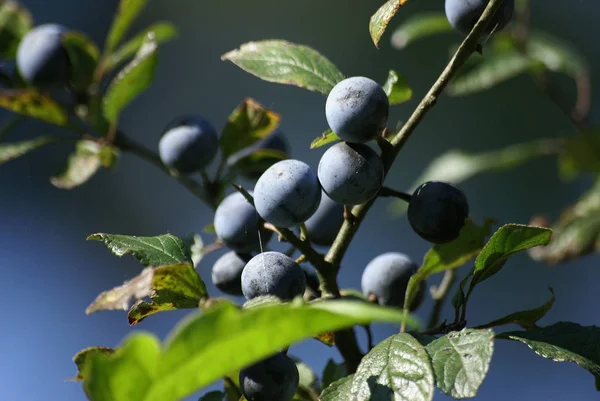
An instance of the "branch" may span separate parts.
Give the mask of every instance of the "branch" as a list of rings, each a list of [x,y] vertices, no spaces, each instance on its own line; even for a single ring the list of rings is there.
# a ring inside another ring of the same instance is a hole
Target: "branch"
[[[444,90],[459,69],[477,48],[478,41],[492,17],[499,9],[503,0],[491,0],[488,4],[481,17],[471,32],[462,43],[444,70],[398,133],[391,141],[392,148],[382,146],[382,160],[384,164],[386,176],[397,155],[422,120],[433,107]],[[368,211],[375,201],[376,197],[361,205],[355,206],[352,210],[353,222],[344,221],[343,225],[325,258],[327,262],[333,265],[337,275],[342,260],[350,244]]]
[[[166,167],[162,162],[158,154],[142,145],[119,133],[115,139],[114,145],[116,146],[124,152],[129,152],[152,164],[184,186],[185,188],[202,201],[213,210],[217,207],[214,200],[209,197],[202,186],[194,180],[186,176],[180,174]]]
[[[391,188],[383,186],[380,190],[378,194],[379,197],[393,197],[398,198],[408,203],[409,203],[412,197],[411,195],[400,191],[395,190]]]

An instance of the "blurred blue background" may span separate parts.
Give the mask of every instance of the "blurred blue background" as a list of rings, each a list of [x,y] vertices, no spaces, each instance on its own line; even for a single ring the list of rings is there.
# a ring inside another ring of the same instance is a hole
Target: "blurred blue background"
[[[71,358],[78,350],[92,345],[117,346],[125,335],[135,330],[149,330],[162,338],[185,313],[165,313],[154,316],[131,329],[123,312],[104,312],[86,316],[83,311],[99,292],[119,284],[141,271],[133,257],[116,258],[99,243],[84,241],[87,235],[98,232],[153,236],[170,231],[178,236],[199,231],[212,220],[210,211],[160,171],[125,153],[115,173],[103,171],[88,183],[70,192],[52,188],[47,178],[60,169],[70,149],[48,148],[0,167],[0,217],[0,305],[0,400],[5,401],[77,401],[86,399],[79,384],[66,381],[76,373]],[[281,38],[315,47],[333,61],[346,75],[364,75],[383,82],[390,68],[396,69],[412,84],[416,95],[412,102],[393,108],[391,122],[405,119],[446,63],[449,45],[461,39],[457,34],[428,39],[401,52],[391,49],[387,35],[379,52],[372,46],[367,29],[369,17],[384,0],[354,1],[341,0],[315,1],[226,0],[210,1],[152,1],[132,29],[132,33],[158,20],[171,20],[179,29],[179,39],[162,47],[155,85],[124,112],[121,125],[128,134],[154,149],[164,126],[174,117],[188,113],[204,114],[220,129],[231,111],[244,97],[252,97],[283,115],[282,126],[292,145],[294,156],[316,167],[323,150],[308,151],[310,141],[326,127],[323,96],[296,88],[263,82],[220,60],[220,55],[249,40]],[[406,189],[430,160],[449,148],[482,151],[533,138],[559,136],[573,131],[568,122],[528,78],[518,78],[481,94],[457,99],[443,97],[403,150],[386,184]],[[470,325],[544,303],[549,295],[547,286],[556,288],[557,302],[542,324],[566,319],[587,325],[600,325],[597,303],[598,257],[594,255],[556,267],[548,268],[521,255],[511,261],[499,276],[476,291],[468,315]],[[463,184],[476,219],[491,216],[502,222],[527,223],[532,215],[541,213],[554,217],[586,188],[586,180],[567,184],[558,181],[554,159],[536,160],[517,170],[480,176]],[[522,344],[498,341],[490,372],[476,399],[484,401],[525,400],[598,400],[591,375],[573,364],[556,364],[536,356]],[[388,200],[377,201],[344,261],[340,286],[359,288],[362,269],[374,256],[387,251],[402,251],[419,261],[430,246],[411,231],[405,218],[389,219]],[[589,0],[532,2],[532,24],[572,42],[590,61],[592,73],[599,70],[600,58],[598,14],[600,3]],[[116,8],[117,1],[35,0],[22,2],[32,10],[36,23],[57,22],[85,32],[101,44]],[[340,359],[338,353],[312,340],[292,347],[292,353],[304,359],[319,375],[328,358]],[[443,9],[443,0],[409,1],[391,27],[415,12]],[[55,128],[29,121],[10,137],[16,139],[55,132]],[[209,282],[211,265],[221,252],[207,256],[199,266],[201,276]],[[397,331],[397,327],[379,325],[374,332],[378,342]],[[429,301],[418,314],[426,320]],[[598,123],[597,106],[591,117]],[[363,345],[365,333],[357,331]],[[214,240],[206,233],[205,242]],[[448,399],[439,393],[436,399]]]

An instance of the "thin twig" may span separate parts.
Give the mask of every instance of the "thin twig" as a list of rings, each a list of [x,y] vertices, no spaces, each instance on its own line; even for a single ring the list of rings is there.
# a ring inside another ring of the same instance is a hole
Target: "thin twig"
[[[408,203],[411,201],[412,196],[409,194],[399,191],[393,189],[388,187],[382,187],[379,192],[378,195],[380,197],[393,197],[398,198]]]
[[[453,284],[455,280],[455,270],[446,270],[442,280],[440,284],[437,288],[433,289],[431,294],[434,301],[433,309],[427,327],[431,329],[438,325],[442,310],[449,291]]]

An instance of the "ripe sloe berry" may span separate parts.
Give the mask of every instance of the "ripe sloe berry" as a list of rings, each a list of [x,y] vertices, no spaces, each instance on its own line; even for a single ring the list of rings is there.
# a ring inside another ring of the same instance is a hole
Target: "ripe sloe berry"
[[[212,268],[211,277],[213,284],[222,292],[230,295],[239,296],[243,295],[241,287],[241,276],[243,269],[247,262],[251,259],[250,255],[236,253],[235,251],[229,251],[221,256],[215,263]]]
[[[448,21],[456,30],[466,35],[471,31],[481,16],[488,4],[490,0],[445,0],[445,10]],[[505,0],[490,22],[486,29],[488,34],[494,31],[501,31],[510,21],[514,12],[515,4],[515,0]]]
[[[242,393],[245,398],[249,401],[292,401],[299,385],[299,373],[295,364],[289,357],[282,353],[278,353],[273,356],[259,362],[240,371],[239,380]]]
[[[303,295],[306,288],[306,277],[304,272],[300,266],[291,258],[279,252],[265,252],[257,255],[250,260],[243,269],[241,280],[243,294],[249,300],[259,296],[263,296],[268,295],[275,296],[283,300],[290,300],[299,295]]]

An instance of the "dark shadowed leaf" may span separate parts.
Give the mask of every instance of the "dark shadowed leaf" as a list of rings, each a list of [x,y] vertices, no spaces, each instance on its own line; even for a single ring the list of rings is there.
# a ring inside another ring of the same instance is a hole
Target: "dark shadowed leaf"
[[[401,77],[395,70],[390,70],[388,76],[387,80],[383,86],[383,88],[387,95],[389,100],[390,105],[395,105],[403,103],[411,99],[413,92],[411,88],[403,77]]]
[[[322,393],[319,399],[321,401],[348,401],[352,400],[350,393],[351,389],[353,383],[354,375],[350,375],[340,379],[330,384]]]
[[[28,140],[10,143],[0,142],[0,165],[7,162],[15,159],[35,150],[57,142],[59,138],[47,136],[43,136]]]
[[[562,213],[560,218],[552,227],[553,233],[551,241],[546,247],[532,249],[529,254],[535,259],[554,264],[580,257],[600,249],[600,182],[596,182],[592,188],[582,195],[578,201],[569,207]]]
[[[225,158],[249,146],[268,135],[279,125],[280,115],[270,110],[265,108],[259,103],[253,99],[247,98],[231,113],[220,137],[220,145],[223,156]]]
[[[164,43],[176,37],[177,33],[176,28],[169,22],[159,22],[152,25],[125,43],[112,53],[107,59],[105,63],[105,69],[110,70],[118,66],[118,65],[136,54],[145,41],[149,34],[153,35],[156,42],[158,44]]]
[[[578,324],[569,322],[559,322],[547,327],[539,328],[528,331],[518,331],[498,334],[495,338],[518,341],[524,343],[537,354],[545,358],[550,359],[556,362],[573,362],[592,373],[597,381],[600,374],[600,328],[595,326],[582,326]]]
[[[413,42],[426,37],[438,34],[452,31],[453,29],[444,13],[436,13],[422,13],[414,15],[404,20],[400,26],[393,32],[391,39],[392,46],[397,49],[403,49]]]
[[[323,370],[321,381],[321,385],[323,389],[327,388],[331,384],[339,380],[344,377],[348,374],[346,367],[343,363],[337,363],[333,360],[329,359]]]
[[[97,297],[86,309],[86,314],[90,314],[104,310],[127,310],[132,299],[140,299],[149,295],[151,291],[154,270],[151,266],[143,270],[140,274],[132,279],[127,281],[122,285],[101,293]]]
[[[16,113],[53,124],[61,126],[65,126],[69,123],[66,110],[49,96],[38,92],[33,89],[0,91],[0,107],[4,108]]]
[[[133,305],[128,314],[129,325],[134,325],[138,323],[148,316],[163,311],[182,309],[189,309],[198,308],[200,302],[207,298],[208,294],[204,283],[196,271],[193,265],[187,264],[178,264],[159,267],[155,269],[151,284],[151,290],[149,293],[151,302],[139,301]]]
[[[341,140],[335,133],[329,129],[324,132],[319,137],[312,141],[311,146],[310,144],[310,149],[313,149],[318,148],[331,143]]]
[[[369,31],[373,42],[376,47],[379,48],[379,43],[390,21],[396,14],[401,6],[405,4],[408,0],[389,0],[378,9],[376,13],[371,16],[369,24]]]
[[[116,156],[115,150],[109,145],[103,145],[91,140],[81,140],[77,142],[75,151],[69,157],[66,165],[62,172],[50,179],[51,183],[56,187],[62,189],[72,189],[86,182],[103,166],[109,166],[114,163]]]
[[[420,286],[421,281],[425,280],[431,275],[458,268],[476,256],[483,248],[485,244],[485,240],[489,235],[494,221],[490,219],[486,219],[482,227],[474,224],[471,219],[468,219],[460,233],[458,238],[448,243],[434,245],[425,256],[422,265],[409,281],[408,287],[405,295],[406,299],[405,304],[410,305]]]
[[[396,399],[397,400],[426,401],[432,400],[434,392],[434,378],[431,363],[424,347],[413,337],[406,333],[399,333],[384,340],[377,345],[363,358],[353,379],[348,399],[359,401]]]
[[[516,312],[486,324],[478,326],[479,329],[496,327],[497,326],[509,324],[517,324],[527,330],[530,330],[536,328],[536,323],[550,311],[555,301],[555,297],[553,289],[549,288],[552,297],[544,304],[536,308],[524,311]]]
[[[71,73],[70,80],[71,84],[75,90],[80,91],[86,90],[93,80],[94,72],[100,57],[100,51],[94,42],[83,33],[75,32],[67,32],[64,36],[62,40],[63,45],[67,51],[71,65]]]
[[[519,252],[539,246],[548,245],[552,235],[552,230],[546,228],[515,224],[508,224],[499,228],[493,235],[475,260],[474,276],[471,288],[494,275],[500,270],[509,257]]]
[[[337,300],[306,304],[301,302],[250,309],[241,309],[229,302],[222,302],[205,312],[189,316],[171,333],[163,347],[155,337],[147,334],[139,334],[129,337],[118,351],[111,355],[90,355],[84,376],[84,388],[90,401],[177,401],[231,373],[268,356],[292,344],[325,331],[334,331],[360,324],[366,324],[376,321],[382,322],[399,323],[408,319],[401,311],[370,304]]]
[[[32,27],[33,23],[31,15],[22,5],[15,1],[8,0],[0,2],[0,59],[7,60],[15,59],[18,46],[22,38]]]
[[[86,239],[90,240],[103,241],[113,254],[120,257],[126,254],[132,254],[143,266],[160,266],[183,263],[192,263],[190,249],[182,240],[171,234],[166,234],[154,237],[145,237],[118,235],[99,233],[91,235]]]
[[[237,158],[230,164],[230,168],[242,171],[247,174],[260,174],[277,162],[288,158],[287,154],[278,150],[272,149],[257,149],[243,157]]]
[[[200,397],[201,398],[197,401],[221,401],[225,400],[226,394],[220,391],[212,391],[208,393],[207,393]]]
[[[451,82],[447,90],[448,94],[455,96],[462,96],[486,90],[498,84],[506,81],[528,71],[539,63],[536,60],[532,59],[515,48],[514,50],[502,52],[486,52],[485,58],[475,67],[471,69],[466,73],[460,75]]]
[[[318,52],[309,47],[280,40],[266,40],[243,44],[240,48],[229,52],[222,56],[222,60],[229,60],[247,72],[267,81],[298,86],[327,95],[336,84],[345,78],[338,68]]]
[[[448,395],[456,399],[471,398],[475,397],[480,386],[487,375],[494,348],[494,334],[492,330],[465,329],[459,332],[452,332],[429,343],[426,347],[427,352],[430,356],[437,387]]]
[[[116,350],[111,348],[105,347],[91,347],[83,350],[79,352],[73,357],[73,361],[77,367],[77,374],[74,380],[79,381],[83,380],[83,374],[85,367],[86,362],[88,359],[89,355],[98,353],[99,354],[112,355]]]
[[[123,68],[113,80],[107,90],[104,100],[104,114],[108,121],[115,124],[122,110],[132,101],[149,87],[153,79],[158,57],[157,56],[157,44],[152,34],[149,34],[133,60]]]
[[[591,173],[596,174],[600,173],[600,130],[584,132],[569,137],[565,139],[564,150],[560,155],[559,160],[559,169],[561,177],[566,180],[572,180],[582,173]]]
[[[113,22],[106,39],[104,52],[109,55],[120,43],[135,19],[143,9],[147,2],[147,0],[121,0],[116,14],[113,20]]]

